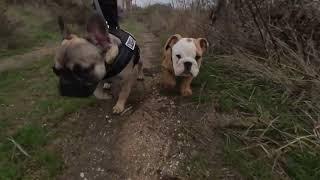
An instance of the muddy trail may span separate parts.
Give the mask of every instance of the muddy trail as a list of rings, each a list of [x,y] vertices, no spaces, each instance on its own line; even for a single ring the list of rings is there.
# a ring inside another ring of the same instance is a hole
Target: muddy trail
[[[54,144],[59,150],[64,161],[65,167],[59,179],[64,180],[82,179],[91,180],[119,180],[125,179],[138,180],[175,179],[190,179],[193,173],[203,170],[188,164],[194,156],[198,156],[201,151],[211,151],[209,156],[210,162],[209,166],[214,167],[213,170],[204,172],[203,179],[217,178],[222,179],[239,179],[222,163],[221,136],[213,130],[216,125],[214,108],[207,105],[203,107],[178,96],[178,94],[165,96],[159,91],[160,55],[160,45],[155,36],[149,32],[144,32],[140,44],[142,56],[145,65],[145,81],[137,83],[127,103],[128,111],[120,116],[112,115],[111,111],[114,101],[98,101],[93,105],[69,116],[62,123],[57,125],[57,133],[59,137]],[[202,133],[211,133],[213,138],[207,139],[202,138]]]

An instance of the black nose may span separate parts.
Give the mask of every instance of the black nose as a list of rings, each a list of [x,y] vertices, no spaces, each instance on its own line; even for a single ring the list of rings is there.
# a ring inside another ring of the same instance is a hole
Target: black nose
[[[186,71],[190,71],[192,66],[192,63],[190,62],[185,62],[184,65]]]

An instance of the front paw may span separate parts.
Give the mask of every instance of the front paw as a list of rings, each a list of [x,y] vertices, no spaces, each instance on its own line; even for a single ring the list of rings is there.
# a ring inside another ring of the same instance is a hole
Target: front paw
[[[192,91],[190,88],[186,88],[181,90],[181,95],[184,96],[191,96],[193,92]]]
[[[113,108],[113,113],[115,114],[119,114],[123,112],[124,111],[124,107],[125,106],[116,104]]]

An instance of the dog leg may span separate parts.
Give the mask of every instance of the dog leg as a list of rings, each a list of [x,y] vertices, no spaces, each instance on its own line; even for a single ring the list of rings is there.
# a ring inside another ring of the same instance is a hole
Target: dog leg
[[[135,80],[131,79],[127,82],[124,82],[121,88],[121,90],[116,104],[113,108],[113,113],[115,114],[119,114],[123,112],[125,107],[125,105],[131,91],[132,86],[134,81]]]
[[[138,64],[138,78],[136,78],[140,81],[144,80],[143,65],[144,64],[140,61]]]
[[[105,84],[104,82],[100,82],[97,87],[95,91],[94,92],[94,96],[98,99],[105,100],[112,99],[112,97],[104,88],[104,84]]]
[[[168,89],[173,89],[176,85],[176,81],[175,76],[171,75],[173,74],[166,70],[163,70],[162,75],[161,83],[163,87],[163,88]]]
[[[181,87],[180,91],[182,96],[191,96],[192,94],[191,83],[193,79],[193,77],[185,77],[182,81],[181,83]]]

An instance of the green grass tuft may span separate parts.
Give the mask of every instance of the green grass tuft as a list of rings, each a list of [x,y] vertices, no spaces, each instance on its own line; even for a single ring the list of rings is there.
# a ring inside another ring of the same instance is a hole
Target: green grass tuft
[[[314,125],[312,119],[316,119],[317,115],[317,106],[313,105],[309,99],[297,99],[294,94],[287,92],[285,88],[280,85],[259,77],[254,74],[225,62],[221,59],[208,58],[204,60],[204,64],[202,68],[201,73],[194,82],[195,93],[192,99],[203,104],[214,100],[218,113],[233,115],[234,120],[231,119],[230,127],[232,127],[233,123],[239,125],[238,118],[243,120],[242,126],[237,129],[227,127],[225,133],[232,137],[226,144],[226,159],[247,178],[252,179],[271,179],[278,176],[282,178],[291,177],[297,179],[319,179],[319,162],[317,157],[320,155],[319,144],[314,135],[313,129]],[[285,161],[275,160],[279,155]],[[301,148],[301,152],[296,151]]]
[[[47,152],[46,147],[54,137],[50,135],[50,124],[55,124],[61,121],[68,114],[76,111],[85,106],[94,102],[93,98],[82,99],[61,97],[58,93],[57,85],[58,81],[51,68],[53,62],[51,57],[47,57],[41,61],[24,67],[20,69],[0,73],[0,100],[1,104],[0,115],[1,113],[0,122],[0,179],[23,179],[29,177],[32,179],[32,173],[40,172],[40,178],[49,179],[54,177],[58,173],[62,166],[62,162],[56,154]],[[32,157],[29,158],[19,151],[12,142],[7,139],[10,137],[24,149]]]

